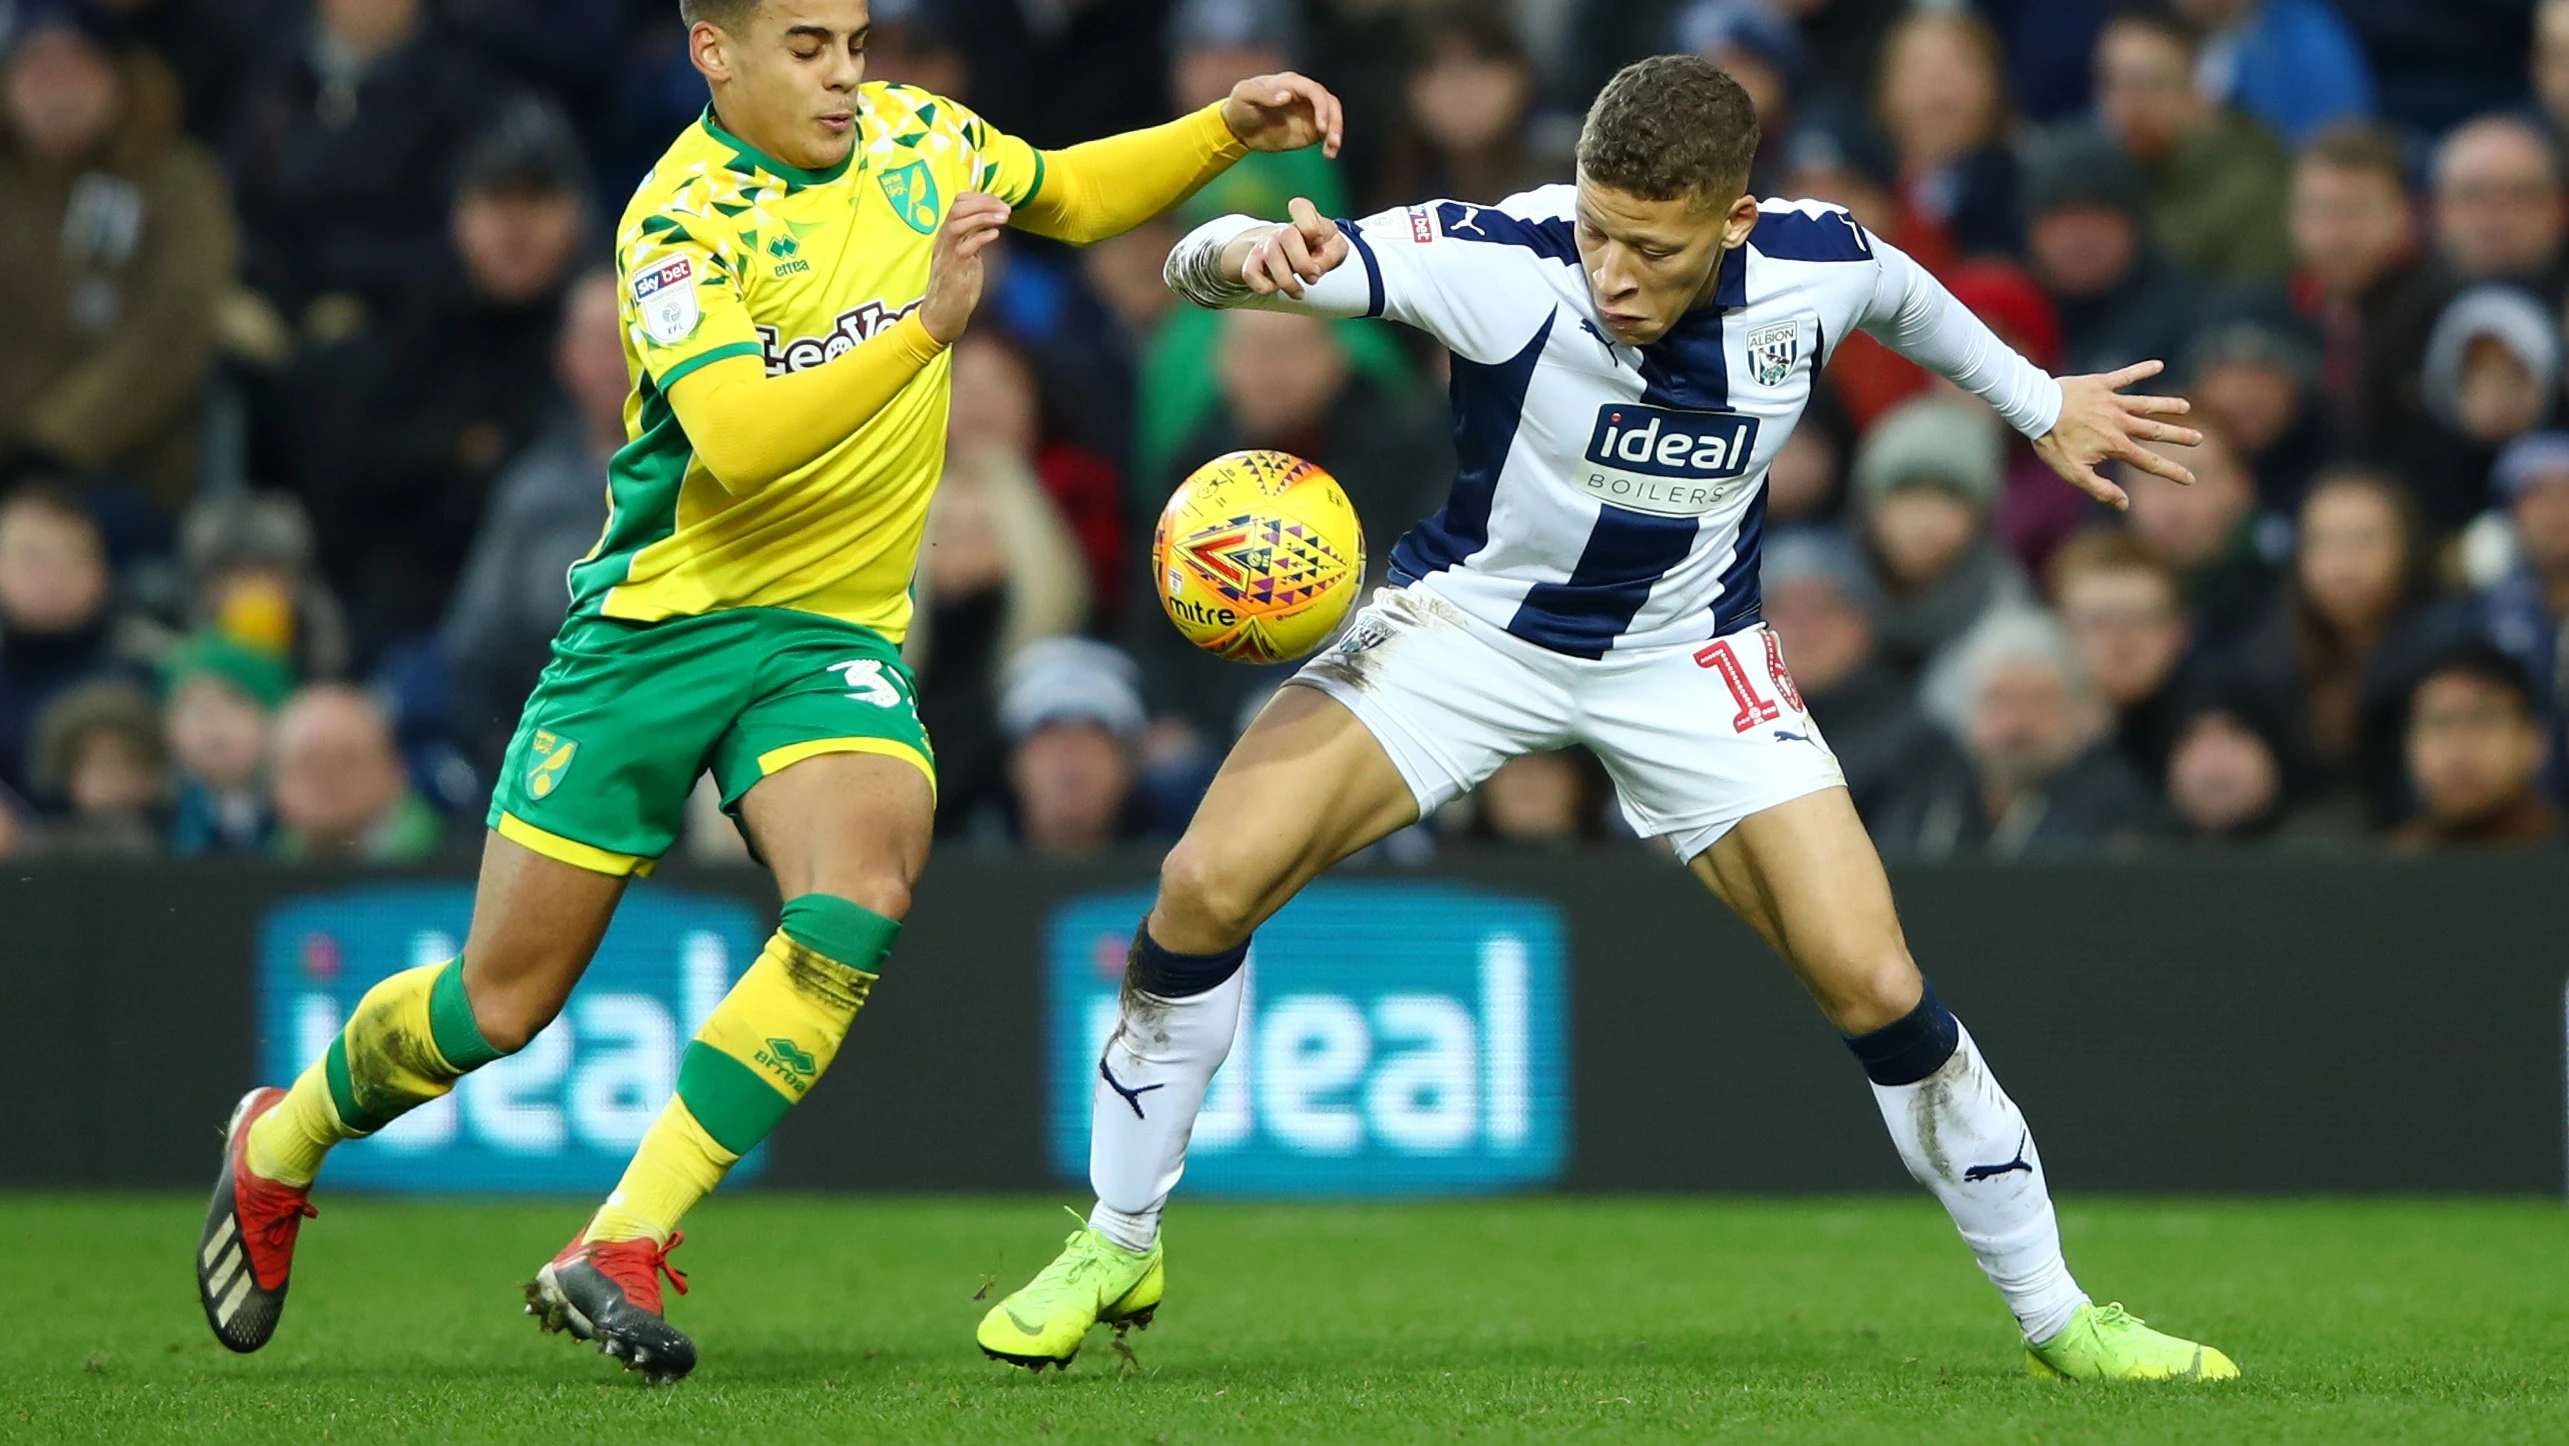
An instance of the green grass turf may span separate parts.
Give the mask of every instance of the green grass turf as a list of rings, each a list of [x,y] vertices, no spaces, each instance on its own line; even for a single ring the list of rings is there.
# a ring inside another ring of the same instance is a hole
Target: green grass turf
[[[1931,1202],[1910,1199],[1545,1201],[1352,1207],[1184,1205],[1174,1219],[1170,1302],[1128,1363],[1100,1331],[1071,1372],[1035,1377],[982,1360],[970,1343],[986,1279],[1008,1290],[1048,1258],[1070,1223],[1046,1201],[750,1197],[709,1203],[680,1255],[697,1288],[673,1310],[705,1352],[692,1380],[652,1391],[519,1316],[518,1285],[575,1224],[579,1206],[329,1200],[306,1234],[293,1300],[278,1338],[258,1357],[228,1356],[203,1328],[187,1266],[201,1205],[186,1198],[0,1196],[0,1437],[16,1439],[545,1441],[754,1440],[772,1446],[851,1440],[1289,1441],[1475,1439],[1925,1441],[2569,1439],[2569,1215],[2557,1203],[2068,1201],[2063,1213],[2072,1261],[2093,1291],[2230,1349],[2249,1374],[2233,1386],[2081,1388],[2027,1380],[2006,1316]]]

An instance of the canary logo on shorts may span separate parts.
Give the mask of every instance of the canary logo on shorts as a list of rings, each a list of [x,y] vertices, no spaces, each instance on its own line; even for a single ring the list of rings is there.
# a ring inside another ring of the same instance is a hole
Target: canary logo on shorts
[[[553,793],[577,752],[578,744],[545,730],[537,730],[528,741],[533,760],[526,771],[526,790],[530,797],[541,800]]]

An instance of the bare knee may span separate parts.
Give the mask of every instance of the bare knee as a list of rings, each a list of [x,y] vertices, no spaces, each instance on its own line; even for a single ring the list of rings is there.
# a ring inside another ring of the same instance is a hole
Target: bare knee
[[[1809,974],[1812,992],[1826,1018],[1840,1033],[1850,1036],[1868,1035],[1905,1017],[1919,1005],[1924,989],[1924,980],[1905,949],[1896,949]]]
[[[821,891],[833,894],[875,914],[897,922],[904,919],[911,905],[911,883],[904,875],[886,870],[868,872],[849,879],[840,886]]]
[[[477,988],[468,973],[466,994],[483,1041],[504,1056],[518,1052],[561,1013],[564,995],[522,978],[514,981],[483,980]]]
[[[1263,893],[1249,868],[1232,850],[1189,833],[1162,862],[1158,899],[1151,918],[1152,934],[1162,946],[1179,953],[1217,953],[1241,944],[1256,927]]]

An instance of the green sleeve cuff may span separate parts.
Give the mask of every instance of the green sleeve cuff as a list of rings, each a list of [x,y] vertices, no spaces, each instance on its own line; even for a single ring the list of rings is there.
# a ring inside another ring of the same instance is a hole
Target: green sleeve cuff
[[[762,356],[764,351],[757,343],[737,342],[717,347],[690,357],[656,375],[656,384],[664,395],[682,379],[707,365],[740,356]]]

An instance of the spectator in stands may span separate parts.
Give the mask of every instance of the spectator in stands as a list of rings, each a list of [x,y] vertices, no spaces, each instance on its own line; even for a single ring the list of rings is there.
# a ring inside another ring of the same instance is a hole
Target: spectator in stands
[[[124,658],[117,613],[110,607],[112,582],[97,526],[66,492],[33,486],[0,498],[0,786],[24,795],[28,792],[37,714],[56,697],[81,683],[134,672]]]
[[[1750,174],[1750,195],[1779,194],[1784,147],[1792,131],[1794,100],[1805,80],[1806,54],[1800,37],[1787,13],[1765,0],[1690,0],[1677,12],[1673,28],[1673,50],[1703,55],[1732,75],[1749,95],[1762,137]]]
[[[1121,475],[1110,460],[1068,438],[1043,436],[1043,391],[1024,355],[1000,333],[980,331],[966,335],[953,349],[954,397],[949,428],[950,450],[996,450],[1014,458],[1017,469],[1035,477],[1072,534],[1086,568],[1086,602],[1094,616],[1106,621],[1120,617],[1133,557],[1127,549],[1127,500]],[[1152,286],[1167,295],[1156,268],[1166,255],[1165,246],[1153,263]]]
[[[2502,115],[2472,121],[2447,134],[2437,151],[2432,171],[2434,227],[2437,255],[2451,278],[2461,283],[2507,281],[2525,285],[2557,307],[2569,282],[2569,195],[2565,195],[2557,152],[2541,129],[2519,117]]]
[[[1801,418],[1770,464],[1766,482],[1767,526],[1782,529],[1835,520],[1844,507],[1847,475],[1854,445],[1854,429],[1839,401],[1832,380],[1825,377],[1813,390]]]
[[[1005,804],[1009,745],[997,722],[1002,666],[1040,640],[1078,631],[1088,619],[1089,575],[1075,533],[1043,489],[1018,439],[966,430],[967,413],[960,401],[968,367],[976,372],[1002,354],[985,350],[973,361],[970,337],[957,352],[958,404],[945,472],[928,517],[912,631],[905,649],[918,673],[920,718],[938,747],[939,816],[949,833],[977,827],[976,813]]]
[[[415,862],[434,854],[443,839],[444,821],[410,786],[387,713],[373,695],[347,684],[308,684],[288,701],[276,719],[274,780],[275,854],[288,861],[386,864]]]
[[[1569,178],[1537,165],[1529,151],[1527,130],[1534,98],[1535,74],[1512,19],[1502,10],[1473,0],[1451,0],[1419,8],[1412,25],[1412,66],[1407,80],[1405,125],[1384,174],[1383,205],[1408,204],[1432,195],[1490,205],[1537,184]]]
[[[494,110],[501,86],[481,63],[432,27],[423,0],[314,0],[309,32],[279,26],[284,38],[246,89],[226,153],[247,235],[247,279],[276,311],[284,332],[322,343],[343,339],[365,325],[371,312],[417,293],[441,272],[446,243],[445,220],[459,158]]]
[[[1987,412],[1931,396],[1895,407],[1860,443],[1851,481],[1861,534],[1884,598],[1875,616],[1881,658],[1902,677],[1915,679],[1939,650],[1952,644],[1992,611],[2021,606],[2031,599],[2026,580],[1996,540],[1991,519],[2004,459],[1997,424]]]
[[[554,358],[554,373],[567,404],[552,412],[533,442],[502,468],[438,633],[449,675],[449,721],[467,756],[488,777],[502,759],[521,704],[548,660],[567,605],[566,571],[595,545],[605,524],[608,462],[627,440],[623,412],[630,385],[624,354],[617,279],[612,269],[600,268],[584,275],[568,292]]]
[[[162,665],[165,693],[162,717],[175,777],[175,799],[169,831],[169,851],[179,856],[265,853],[271,845],[274,821],[267,790],[273,714],[292,691],[292,675],[280,661],[215,634],[200,634],[184,642]]]
[[[2429,522],[2444,531],[2460,527],[2487,505],[2486,480],[2498,451],[2514,438],[2541,427],[2558,413],[2563,361],[2561,338],[2555,318],[2528,293],[2511,285],[2485,285],[2467,289],[2444,308],[2428,338],[2418,386],[2433,429],[2411,440],[2402,452],[2404,478],[2416,494]]]
[[[1940,233],[1956,255],[2013,254],[2020,249],[2016,161],[2005,145],[2012,122],[2004,82],[2004,59],[1989,24],[1967,10],[1919,8],[1893,24],[1883,43],[1873,113],[1896,157],[1898,203],[1908,220]]]
[[[1222,408],[1197,429],[1178,454],[1181,460],[1149,495],[1151,512],[1188,470],[1213,457],[1242,448],[1275,448],[1314,461],[1338,479],[1355,508],[1369,543],[1369,576],[1379,581],[1394,539],[1438,505],[1454,473],[1449,444],[1438,420],[1416,395],[1357,384],[1351,358],[1330,323],[1306,315],[1250,310],[1221,312],[1222,344],[1218,362]],[[1152,609],[1133,608],[1126,625],[1162,710],[1182,713],[1209,737],[1228,740],[1240,707],[1253,693],[1275,681],[1267,671],[1222,661],[1185,644]]]
[[[94,0],[99,10],[121,22],[130,40],[147,48],[176,75],[187,133],[206,146],[222,146],[237,108],[241,86],[258,63],[263,29],[279,23],[283,0]]]
[[[2338,434],[2378,449],[2415,352],[2402,333],[2415,325],[2405,320],[2427,308],[2431,283],[2414,264],[2419,248],[2419,227],[2398,135],[2376,125],[2333,125],[2316,136],[2295,161],[2288,218],[2298,267],[2289,290],[2295,308],[2317,329],[2321,345],[2320,386],[2328,417]]]
[[[2300,799],[2353,796],[2383,823],[2397,815],[2398,777],[2394,719],[2399,689],[2392,664],[2404,654],[2400,636],[2419,616],[2428,594],[2428,555],[2411,500],[2395,480],[2377,473],[2342,469],[2317,478],[2301,509],[2290,578],[2268,617],[2242,643],[2232,666],[2242,685],[2263,699],[2263,712],[2281,723],[2288,788]]]
[[[350,666],[351,647],[344,611],[316,571],[311,523],[298,503],[279,493],[254,493],[199,501],[182,521],[179,555],[186,588],[184,627],[191,630],[210,630],[286,663],[298,678],[318,680],[342,678]]]
[[[2260,505],[2276,512],[2292,512],[2312,474],[2330,457],[2332,446],[2315,400],[2320,357],[2308,336],[2288,319],[2259,308],[2242,308],[2207,324],[2196,333],[2174,370],[2200,416],[2223,432],[2256,480]]]
[[[0,450],[30,448],[84,470],[114,468],[144,483],[162,509],[175,513],[193,489],[201,395],[214,351],[214,310],[236,271],[238,242],[221,175],[211,155],[181,132],[177,83],[158,59],[124,44],[117,23],[87,0],[30,0],[6,55],[6,125],[0,137],[0,307],[10,319],[10,345],[0,349]]]
[[[2569,0],[2540,0],[2535,9],[2530,72],[2536,104],[2556,150],[2569,142]]]
[[[1035,643],[1009,662],[998,715],[1012,748],[1009,771],[1018,836],[1036,853],[1051,857],[1080,857],[1102,852],[1129,834],[1135,767],[1133,749],[1144,723],[1138,673],[1129,657],[1108,645],[1085,639],[1057,638]]]
[[[912,86],[968,104],[971,90],[970,62],[956,40],[937,0],[877,0],[869,8],[866,79]]]
[[[2195,70],[2198,87],[2211,102],[2231,105],[2267,124],[2289,146],[2299,148],[2330,123],[2369,117],[2375,105],[2370,67],[2356,38],[2324,0],[2177,0],[2178,8],[2207,32]]]
[[[1311,148],[1289,153],[1252,153],[1179,207],[1172,227],[1145,227],[1083,250],[1081,270],[1110,313],[1124,321],[1125,334],[1106,340],[1139,356],[1126,406],[1133,419],[1131,446],[1109,452],[1126,469],[1134,496],[1156,506],[1158,481],[1179,459],[1179,448],[1220,402],[1215,363],[1222,328],[1220,314],[1172,302],[1160,270],[1181,231],[1226,214],[1284,217],[1293,198],[1306,197],[1326,216],[1355,214],[1344,166]],[[1297,9],[1283,0],[1185,0],[1170,19],[1170,94],[1181,111],[1216,103],[1247,76],[1302,68],[1305,34]],[[1363,372],[1383,386],[1406,387],[1409,368],[1390,329],[1349,323],[1338,331]],[[1042,377],[1060,410],[1071,394],[1048,368]],[[1394,56],[1371,57],[1395,90]],[[1363,147],[1363,128],[1350,123],[1350,146]],[[1094,353],[1098,338],[1078,339]]]
[[[2179,676],[2191,638],[2175,572],[2126,530],[2101,526],[2079,534],[2053,556],[2046,577],[2051,604],[2112,713],[2112,742],[2137,775],[2154,786],[2165,776],[2184,698]]]
[[[2519,438],[2501,455],[2492,485],[2514,524],[2517,558],[2513,571],[2463,605],[2470,615],[2468,625],[2525,667],[2547,738],[2547,764],[2554,796],[2569,798],[2569,660],[2564,660],[2563,639],[2569,637],[2569,433],[2551,432]]]
[[[2280,277],[2290,268],[2292,253],[2283,210],[2290,161],[2271,131],[2253,117],[2205,98],[2195,86],[2202,31],[2174,11],[2135,8],[2117,15],[2100,36],[2096,60],[2099,115],[2109,134],[2130,154],[2145,179],[2156,242],[2189,268],[2214,277],[2237,279]]]
[[[1872,611],[1880,604],[1880,591],[1857,548],[1827,529],[1803,529],[1777,536],[1767,543],[1761,561],[1763,609],[1781,644],[1797,688],[1842,767],[1855,806],[1869,824],[1884,818],[1901,795],[1934,786],[1933,780],[1963,765],[1957,747],[1917,708],[1914,685],[1878,657]]]
[[[2190,699],[2177,724],[2167,768],[2166,796],[2181,831],[2196,844],[2225,844],[2257,841],[2272,837],[2285,820],[2287,804],[2279,738],[2217,692],[2206,691]]]
[[[313,516],[322,565],[351,610],[367,657],[433,630],[454,588],[499,465],[529,444],[557,401],[555,361],[563,298],[585,236],[588,177],[577,140],[557,112],[527,102],[502,113],[467,154],[448,225],[461,269],[438,268],[401,310],[361,336],[307,353],[293,390],[301,420],[297,488]]]
[[[2197,479],[2192,486],[2174,486],[2124,468],[2124,485],[2132,498],[2128,518],[2134,537],[2179,578],[2197,644],[2217,651],[2229,645],[2265,615],[2279,580],[2282,549],[2277,543],[2277,528],[2255,508],[2257,489],[2253,478],[2218,430],[2199,426],[2205,441],[2195,448],[2156,443],[2154,449],[2188,467]]]
[[[1529,848],[1561,849],[1606,838],[1603,807],[1607,783],[1601,765],[1585,749],[1575,748],[1518,755],[1501,764],[1471,795],[1465,840]]]
[[[2415,817],[2391,835],[2393,846],[2411,851],[2461,846],[2512,847],[2557,843],[2562,834],[2562,816],[2535,787],[2544,751],[2529,682],[2521,665],[2491,644],[2476,641],[2458,645],[2430,665],[2408,696],[2406,755],[2408,774],[2418,805]]]
[[[1882,822],[1894,850],[1932,857],[1970,851],[2003,858],[2127,848],[2165,833],[2165,818],[2150,792],[2107,739],[2108,709],[2065,634],[2046,614],[2025,608],[1992,614],[1972,630],[1924,687],[1925,709],[1965,748],[1971,767],[1909,797]]]
[[[42,825],[47,851],[93,858],[148,858],[159,851],[161,829],[157,816],[166,798],[168,753],[156,706],[148,690],[129,679],[97,679],[69,689],[49,703],[38,719],[35,782],[38,800],[52,805],[55,815]]]
[[[2028,267],[2058,307],[2062,333],[2061,371],[2074,374],[2108,371],[2148,358],[2174,361],[2191,330],[2198,287],[2150,241],[2146,191],[2130,160],[2111,142],[2082,130],[2060,137],[2042,148],[2028,168],[2025,188]]]

